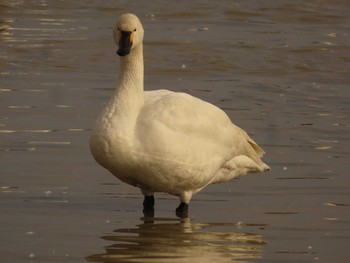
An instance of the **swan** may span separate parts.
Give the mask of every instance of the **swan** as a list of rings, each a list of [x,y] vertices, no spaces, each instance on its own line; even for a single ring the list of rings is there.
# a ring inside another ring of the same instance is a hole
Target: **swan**
[[[180,197],[180,204],[176,209],[176,215],[187,215],[188,205],[192,196],[210,184],[224,182],[245,174],[249,172],[261,172],[271,169],[260,158],[264,153],[263,149],[249,137],[245,131],[233,124],[224,111],[209,103],[185,93],[164,90],[144,91],[144,75],[143,44],[144,30],[140,21],[136,15],[128,13],[120,16],[113,31],[114,40],[118,47],[117,53],[120,57],[120,70],[117,86],[109,101],[97,119],[90,138],[90,149],[95,161],[122,181],[133,186],[140,188],[144,198],[143,205],[145,209],[153,210],[154,204],[154,192],[163,192]]]

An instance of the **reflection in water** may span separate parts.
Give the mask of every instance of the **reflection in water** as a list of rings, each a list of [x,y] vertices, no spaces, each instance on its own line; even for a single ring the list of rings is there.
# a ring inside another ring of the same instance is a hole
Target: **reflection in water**
[[[124,228],[114,230],[115,234],[100,237],[106,240],[112,241],[115,243],[107,247],[105,253],[88,256],[86,260],[90,262],[203,262],[244,262],[252,259],[261,258],[262,250],[262,244],[267,244],[260,235],[250,233],[236,232],[228,232],[232,228],[237,229],[238,224],[216,223],[192,223],[189,218],[181,219],[175,219],[144,217],[142,219],[143,223],[132,228]]]

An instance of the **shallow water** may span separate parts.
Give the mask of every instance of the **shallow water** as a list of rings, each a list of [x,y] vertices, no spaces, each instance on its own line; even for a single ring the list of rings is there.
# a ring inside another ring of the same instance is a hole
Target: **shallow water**
[[[0,212],[0,254],[3,262],[292,262],[347,262],[350,255],[348,248],[350,236],[350,181],[347,168],[349,161],[350,36],[350,7],[347,1],[221,1],[217,3],[205,0],[167,3],[163,1],[28,1],[5,1],[0,3],[0,68],[1,72],[0,95],[1,106],[0,121]],[[142,215],[142,197],[137,189],[121,183],[93,161],[88,150],[89,132],[97,115],[108,99],[114,86],[118,64],[111,32],[117,16],[126,10],[137,13],[142,20],[146,31],[145,41],[146,89],[166,88],[171,90],[184,91],[211,102],[225,110],[233,121],[246,130],[267,152],[264,160],[273,168],[269,174],[254,174],[223,184],[210,186],[192,199],[189,219],[176,219],[174,212],[179,200],[164,194],[158,194],[155,215],[151,217]]]

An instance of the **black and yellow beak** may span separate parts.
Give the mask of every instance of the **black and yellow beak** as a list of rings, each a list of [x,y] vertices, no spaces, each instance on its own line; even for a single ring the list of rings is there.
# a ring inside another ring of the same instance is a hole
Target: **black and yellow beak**
[[[119,47],[117,51],[117,54],[120,56],[125,56],[129,54],[133,43],[133,32],[125,31],[121,31],[121,37],[119,43]]]

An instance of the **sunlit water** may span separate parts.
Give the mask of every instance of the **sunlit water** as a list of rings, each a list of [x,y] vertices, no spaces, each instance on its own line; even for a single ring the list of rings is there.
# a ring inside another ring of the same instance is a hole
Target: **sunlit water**
[[[350,181],[347,166],[349,162],[350,36],[350,6],[348,1],[206,1],[113,1],[5,1],[0,3],[0,108],[0,253],[2,262],[284,262],[348,262],[350,231]],[[246,130],[268,152],[264,159],[273,169],[269,174],[248,175],[238,180],[209,187],[194,197],[190,207],[190,218],[183,220],[175,218],[174,209],[179,204],[176,198],[162,194],[158,194],[154,219],[142,215],[142,197],[138,190],[121,183],[93,161],[88,150],[89,133],[95,119],[114,88],[118,65],[112,35],[112,27],[117,17],[126,10],[139,14],[146,30],[145,43],[146,89],[166,88],[177,91],[184,91],[213,103],[225,110],[233,121]]]

